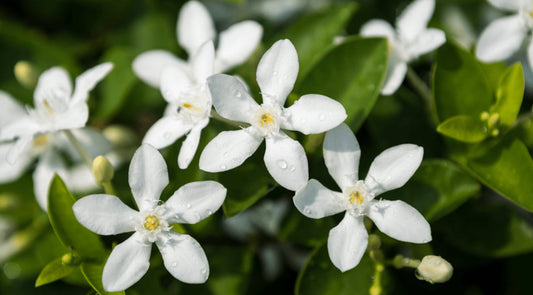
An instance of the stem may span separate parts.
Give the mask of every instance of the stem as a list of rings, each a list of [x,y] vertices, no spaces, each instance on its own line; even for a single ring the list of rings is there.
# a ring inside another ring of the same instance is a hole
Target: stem
[[[117,196],[114,188],[110,180],[109,182],[108,182],[106,182],[102,183],[102,185],[106,194],[111,195]]]
[[[439,121],[434,104],[433,95],[431,90],[426,84],[416,73],[411,67],[408,67],[407,74],[407,78],[415,90],[418,94],[424,101],[431,115],[431,120],[432,118],[434,124],[437,125]]]
[[[400,268],[406,267],[413,268],[417,268],[421,261],[416,259],[412,259],[407,257],[405,257],[399,254],[394,257],[394,258],[390,263],[395,267],[399,269]]]
[[[64,133],[67,137],[70,142],[76,150],[79,153],[83,160],[91,171],[92,171],[92,158],[89,154],[81,144],[75,137],[70,130],[63,130]]]
[[[249,126],[249,124],[245,123],[237,122],[224,118],[218,114],[215,110],[212,109],[210,114],[211,118],[235,127],[240,128],[245,128]]]

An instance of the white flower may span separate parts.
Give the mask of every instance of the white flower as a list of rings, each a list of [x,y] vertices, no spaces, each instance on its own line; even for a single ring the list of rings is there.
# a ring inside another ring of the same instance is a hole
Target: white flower
[[[295,191],[305,184],[308,178],[308,168],[307,159],[303,148],[299,142],[286,135],[281,129],[296,130],[306,134],[311,134],[324,132],[340,124],[347,116],[343,106],[338,102],[322,95],[312,94],[304,95],[289,108],[282,107],[288,95],[292,89],[298,74],[298,58],[295,48],[289,40],[279,40],[263,56],[257,68],[257,79],[263,99],[262,106],[256,103],[239,80],[231,76],[220,74],[214,75],[207,80],[216,111],[223,117],[231,120],[249,123],[251,126],[242,130],[221,132],[204,149],[200,158],[200,168],[205,171],[212,172],[218,172],[231,169],[240,165],[254,153],[264,139],[266,140],[266,149],[264,159],[268,171],[279,184],[288,189]]]
[[[143,144],[134,155],[129,168],[129,183],[139,211],[131,209],[115,196],[102,194],[90,195],[78,200],[72,207],[78,221],[93,232],[102,235],[111,235],[134,231],[131,237],[114,247],[104,267],[102,278],[104,287],[108,291],[119,291],[128,288],[140,279],[148,270],[152,243],[156,243],[163,257],[165,267],[175,278],[188,283],[204,283],[209,275],[209,266],[205,253],[197,241],[188,235],[180,234],[172,230],[170,225],[176,223],[196,223],[209,216],[221,206],[226,196],[226,189],[219,183],[212,181],[203,181],[186,184],[179,189],[162,205],[159,200],[160,194],[169,182],[166,164],[160,153],[152,146]]]
[[[214,72],[218,73],[226,71],[244,62],[252,53],[260,42],[263,31],[261,25],[254,21],[249,21],[240,22],[231,26],[220,33],[218,40],[218,49],[214,58]],[[182,6],[178,17],[177,28],[177,35],[179,44],[184,48],[190,57],[194,56],[205,42],[215,39],[216,33],[213,22],[206,8],[199,1],[189,1]],[[189,71],[188,64],[171,53],[163,50],[152,50],[141,54],[133,61],[133,69],[137,76],[147,83],[154,87],[159,87],[162,73],[165,67],[170,66],[177,67]]]
[[[493,62],[503,60],[508,58],[514,53],[518,51],[526,38],[533,28],[533,1],[527,0],[488,0],[492,5],[500,9],[514,13],[512,15],[496,19],[483,31],[477,44],[476,53],[477,58],[485,62]],[[527,49],[529,64],[533,66],[533,42],[529,39]]]
[[[397,31],[386,21],[377,19],[368,21],[361,29],[361,35],[366,36],[380,36],[388,38],[389,52],[389,59],[387,73],[384,86],[380,92],[384,95],[391,95],[400,87],[406,75],[408,63],[422,55],[432,51],[440,46],[446,41],[444,32],[434,28],[427,28],[427,25],[433,13],[435,5],[435,0],[417,0],[407,6],[398,18],[396,24]]]
[[[415,243],[425,243],[431,241],[431,233],[430,226],[421,214],[414,208],[402,201],[374,200],[376,196],[386,191],[398,188],[404,185],[417,169],[421,162],[423,154],[423,148],[412,144],[403,144],[387,149],[375,158],[371,165],[365,180],[358,180],[358,170],[360,155],[360,150],[357,140],[347,125],[342,124],[326,133],[323,150],[325,162],[329,172],[343,192],[337,192],[331,191],[312,178],[308,184],[296,193],[293,200],[298,210],[305,216],[316,219],[346,211],[344,219],[329,232],[328,243],[328,250],[330,258],[335,266],[343,272],[353,268],[358,264],[364,253],[368,243],[368,235],[363,222],[363,216],[368,216],[382,232],[398,240]]]

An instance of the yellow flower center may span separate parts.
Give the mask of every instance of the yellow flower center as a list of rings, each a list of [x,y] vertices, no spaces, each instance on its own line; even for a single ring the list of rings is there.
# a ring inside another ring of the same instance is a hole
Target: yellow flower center
[[[156,229],[159,225],[159,221],[157,217],[153,216],[149,216],[145,218],[145,221],[144,225],[145,229],[152,231]]]
[[[354,192],[350,194],[350,202],[353,204],[355,200],[357,206],[362,204],[364,199],[363,195],[358,192]]]
[[[34,141],[33,141],[36,146],[45,146],[48,141],[48,135],[44,134],[46,135],[42,135],[34,139]]]
[[[195,107],[192,105],[188,103],[183,103],[182,105],[183,107],[188,109],[191,110],[199,111],[200,109]]]
[[[270,113],[266,113],[262,115],[260,119],[261,126],[264,127],[267,125],[269,126],[274,125],[275,122],[272,115]]]
[[[50,115],[54,115],[55,114],[47,100],[43,100],[43,104],[46,109]]]

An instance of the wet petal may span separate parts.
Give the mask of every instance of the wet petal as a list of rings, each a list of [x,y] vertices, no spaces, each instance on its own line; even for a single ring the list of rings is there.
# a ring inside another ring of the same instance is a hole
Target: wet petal
[[[215,32],[214,25],[210,15],[204,5],[197,1],[187,1],[182,7],[178,16],[177,29],[177,33],[178,41],[183,48],[188,52],[189,56],[192,56],[202,44],[209,40],[215,39]]]
[[[408,52],[410,56],[414,58],[432,51],[439,47],[446,42],[446,38],[444,32],[440,30],[431,28],[420,33],[413,43],[409,44]]]
[[[133,60],[132,66],[134,73],[142,80],[153,87],[159,88],[161,76],[164,68],[168,66],[181,68],[185,68],[187,67],[186,63],[168,51],[160,50],[150,50],[139,55]]]
[[[208,77],[212,75],[214,71],[215,52],[213,42],[210,40],[201,45],[199,49],[193,55],[191,59],[192,70],[196,81],[196,83],[204,83]]]
[[[75,88],[74,92],[72,96],[71,103],[83,102],[88,99],[88,94],[96,85],[100,81],[112,70],[114,64],[107,62],[98,65],[85,71],[81,75],[76,78],[75,84]]]
[[[151,145],[158,149],[165,148],[173,143],[192,129],[194,125],[194,123],[188,120],[186,120],[181,116],[169,115],[171,116],[166,116],[160,119],[148,130],[143,139],[143,143],[146,143]]]
[[[217,74],[212,76],[208,80],[208,85],[212,98],[214,106],[218,114],[225,118],[236,121],[245,122],[250,123],[255,113],[259,106],[250,95],[246,87],[236,78],[232,76],[223,74]]]
[[[219,34],[219,43],[216,55],[216,73],[224,72],[246,61],[258,45],[262,37],[263,29],[261,25],[254,21],[243,21],[233,25]]]
[[[325,163],[329,173],[336,182],[339,187],[343,191],[348,188],[354,186],[358,178],[358,171],[361,152],[360,147],[356,138],[350,128],[344,122],[337,127],[327,132],[324,139],[323,148],[323,154]]]
[[[47,70],[40,75],[39,79],[34,92],[34,105],[36,106],[42,104],[45,99],[50,99],[56,97],[60,97],[65,104],[70,98],[72,91],[72,84],[69,75],[66,70],[60,67],[54,67]]]
[[[296,191],[306,185],[308,178],[308,164],[305,152],[301,144],[297,141],[280,132],[280,134],[269,137],[266,138],[266,148],[264,158],[265,164],[271,176],[282,186],[289,190]]]
[[[303,96],[299,99],[290,107],[286,109],[286,115],[287,121],[281,128],[299,131],[305,134],[315,134],[324,132],[337,126],[345,120],[347,116],[346,112],[343,106],[337,101],[325,96],[316,94],[309,94]]]
[[[343,200],[343,194],[330,190],[322,185],[321,183],[314,179],[311,179],[304,187],[298,190],[293,198],[293,201],[297,209],[305,216],[316,219],[336,214],[346,210]]]
[[[527,28],[520,15],[515,15],[497,19],[488,25],[483,32],[482,32],[476,48],[476,57],[482,61],[487,62],[491,62],[503,60],[508,58],[520,48],[522,43],[526,36]]]
[[[47,212],[47,204],[48,194],[51,182],[55,174],[59,174],[63,178],[63,173],[65,169],[65,163],[61,158],[59,154],[52,150],[48,150],[43,154],[42,154],[33,173],[33,187],[35,196],[38,203],[43,210]]]
[[[0,105],[2,106],[0,109],[0,128],[18,119],[23,116],[27,115],[23,105],[9,94],[3,91],[0,91]]]
[[[429,22],[433,14],[435,6],[435,0],[416,0],[408,5],[401,14],[397,17],[396,27],[401,39],[408,42],[415,39],[418,35],[426,29]]]
[[[401,86],[406,74],[407,70],[407,66],[406,62],[395,58],[391,57],[390,63],[387,72],[384,85],[381,91],[381,95],[391,95]]]
[[[12,165],[7,162],[7,157],[8,153],[15,144],[16,143],[2,143],[0,146],[0,183],[7,183],[13,181],[17,179],[27,170],[34,159],[29,150],[28,149],[26,154],[20,156]]]
[[[394,28],[387,22],[383,20],[375,19],[369,21],[362,26],[360,33],[362,36],[375,37],[373,36],[380,37],[385,37],[389,40],[393,40],[396,38],[395,35],[396,34]]]
[[[498,8],[503,10],[514,11],[518,12],[520,9],[522,2],[522,0],[488,0],[491,4]]]
[[[174,66],[166,66],[161,74],[160,87],[163,97],[168,103],[173,104],[180,104],[182,94],[190,87],[194,84],[193,83],[188,75],[183,68]]]
[[[194,157],[200,140],[201,132],[206,126],[209,122],[209,118],[207,118],[202,121],[197,123],[191,130],[183,142],[179,152],[178,159],[178,165],[180,169],[186,169]]]
[[[368,244],[368,234],[363,222],[363,216],[354,216],[347,212],[341,222],[337,226],[330,230],[327,243],[329,256],[333,264],[340,270],[344,272],[357,266],[364,254]]]

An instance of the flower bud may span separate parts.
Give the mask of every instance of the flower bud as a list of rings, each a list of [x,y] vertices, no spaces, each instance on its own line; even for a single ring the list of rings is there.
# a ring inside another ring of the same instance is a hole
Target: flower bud
[[[61,258],[61,260],[62,264],[67,265],[78,265],[80,262],[79,257],[75,255],[72,253],[65,253]]]
[[[14,71],[15,76],[19,83],[26,87],[31,88],[35,86],[37,82],[38,77],[37,72],[33,66],[32,65],[32,64],[26,61],[19,61],[15,64]]]
[[[97,156],[93,161],[93,166],[92,168],[96,183],[99,185],[103,185],[103,184],[111,181],[114,175],[114,169],[110,162],[103,156]]]
[[[453,273],[453,266],[448,262],[440,256],[429,255],[424,257],[419,265],[416,270],[416,275],[418,279],[426,281],[430,283],[442,283],[448,281],[451,277]]]

